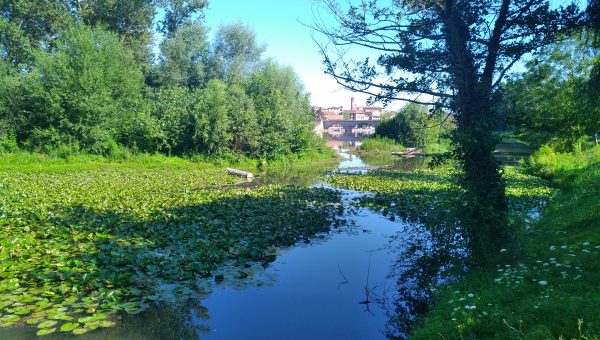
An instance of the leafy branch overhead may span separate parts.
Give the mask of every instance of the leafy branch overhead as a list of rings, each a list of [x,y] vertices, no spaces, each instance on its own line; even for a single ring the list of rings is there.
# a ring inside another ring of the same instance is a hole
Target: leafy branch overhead
[[[386,6],[375,0],[342,6],[333,0],[323,0],[311,27],[327,38],[319,46],[324,57],[325,73],[334,76],[343,87],[372,95],[374,100],[389,102],[396,99],[427,104],[429,100],[407,95],[424,94],[435,98],[436,103],[450,107],[451,99],[457,94],[453,84],[457,63],[449,54],[452,32],[449,28],[450,21],[460,21],[456,28],[469,54],[476,71],[473,81],[496,88],[505,75],[524,55],[556,41],[558,33],[574,28],[581,23],[582,14],[575,2],[552,10],[548,1],[540,0],[519,1],[501,0],[455,1],[393,1],[392,6]],[[357,60],[351,57],[353,46],[368,49],[380,54],[376,61],[369,58]],[[336,26],[332,28],[325,19],[324,11],[336,20]]]

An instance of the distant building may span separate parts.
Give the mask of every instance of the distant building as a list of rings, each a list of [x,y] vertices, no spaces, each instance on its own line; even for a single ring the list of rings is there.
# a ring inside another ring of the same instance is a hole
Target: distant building
[[[349,116],[349,120],[365,121],[363,120],[373,120],[377,121],[381,120],[384,108],[379,106],[356,106],[354,99],[352,96],[351,101],[350,110],[343,110],[341,114]]]
[[[368,121],[368,120],[377,121],[381,120],[384,108],[379,106],[356,106],[354,97],[352,97],[350,108],[349,110],[343,110],[343,106],[337,107],[325,107],[313,106],[312,109],[316,116],[323,120],[335,121],[340,120],[345,120]]]

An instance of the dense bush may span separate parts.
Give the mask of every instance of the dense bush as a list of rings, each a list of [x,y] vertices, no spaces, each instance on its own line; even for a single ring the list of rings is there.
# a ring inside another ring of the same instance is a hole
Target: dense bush
[[[66,25],[52,37],[52,44],[46,48],[28,48],[27,53],[33,57],[28,66],[17,66],[8,58],[10,49],[0,41],[0,126],[1,153],[11,149],[9,141],[17,143],[21,148],[65,157],[69,154],[91,153],[115,157],[131,152],[159,152],[171,155],[198,155],[221,158],[242,157],[271,160],[321,149],[322,142],[315,139],[312,133],[311,112],[307,94],[292,69],[280,66],[274,61],[260,59],[264,48],[257,45],[252,31],[240,24],[221,28],[213,46],[206,40],[206,30],[201,22],[188,22],[166,37],[160,46],[159,62],[153,65],[141,64],[133,55],[130,46],[124,44],[117,33],[110,32],[99,26],[93,27],[82,24]],[[15,37],[22,33],[13,25]],[[211,67],[220,72],[204,72]]]
[[[425,149],[432,152],[440,152],[442,148],[441,146],[448,143],[443,139],[448,139],[448,133],[454,126],[451,120],[440,112],[435,111],[431,112],[425,105],[409,104],[392,117],[384,120],[376,127],[376,136],[389,138],[406,147],[415,147]]]

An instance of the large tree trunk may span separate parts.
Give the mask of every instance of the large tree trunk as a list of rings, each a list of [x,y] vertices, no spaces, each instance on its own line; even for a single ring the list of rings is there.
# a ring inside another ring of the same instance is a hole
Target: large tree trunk
[[[454,140],[457,144],[456,152],[464,170],[462,183],[465,193],[462,223],[469,239],[473,260],[478,263],[486,262],[513,238],[507,224],[507,204],[504,185],[499,167],[493,155],[496,142],[492,133],[495,126],[491,108],[491,82],[479,80],[473,58],[467,45],[469,31],[454,5],[454,1],[448,0],[446,4],[444,16],[445,37],[451,63],[453,79],[457,93],[454,103],[457,120],[457,129],[454,135]]]

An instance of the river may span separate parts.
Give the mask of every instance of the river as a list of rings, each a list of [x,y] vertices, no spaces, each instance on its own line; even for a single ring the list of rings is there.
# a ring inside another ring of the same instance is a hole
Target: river
[[[115,327],[96,331],[83,335],[78,339],[180,339],[184,338],[221,339],[381,339],[392,337],[404,337],[406,329],[398,326],[398,310],[410,303],[399,293],[397,263],[400,255],[408,251],[409,244],[397,241],[410,236],[424,235],[419,225],[388,218],[380,213],[351,204],[357,197],[370,194],[333,188],[341,191],[344,215],[347,225],[316,236],[306,242],[281,250],[274,262],[265,267],[258,264],[247,269],[250,277],[240,280],[225,270],[223,282],[206,281],[205,286],[206,295],[197,301],[184,305],[163,304],[138,315],[128,315]],[[333,171],[342,172],[361,172],[384,166],[411,169],[422,167],[425,163],[422,158],[404,161],[388,159],[372,164],[349,152],[344,148],[352,145],[335,145],[342,159]],[[303,185],[329,186],[309,175],[291,180],[277,172],[262,174],[263,181],[299,182]],[[14,339],[26,339],[35,335],[30,328],[14,328],[4,335]],[[406,325],[416,316],[409,313],[403,316]],[[65,334],[55,334],[49,338],[64,338]],[[411,288],[416,291],[423,288],[416,286]]]

